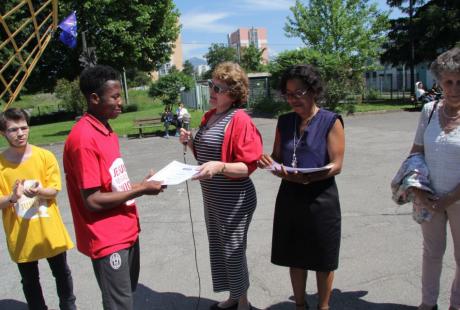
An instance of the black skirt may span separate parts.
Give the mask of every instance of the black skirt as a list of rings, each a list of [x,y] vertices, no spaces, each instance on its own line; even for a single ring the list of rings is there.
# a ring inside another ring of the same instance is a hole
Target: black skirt
[[[341,232],[341,214],[337,188],[334,177],[329,179],[316,182],[306,185],[290,182],[283,180],[280,186],[276,201],[273,230],[271,262],[277,265],[292,267],[324,272],[336,270],[338,266]]]

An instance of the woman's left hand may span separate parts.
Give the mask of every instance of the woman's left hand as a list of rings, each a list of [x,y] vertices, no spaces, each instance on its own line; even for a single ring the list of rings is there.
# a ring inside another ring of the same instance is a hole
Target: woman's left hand
[[[288,181],[298,183],[305,184],[309,183],[310,179],[308,174],[303,174],[296,172],[298,171],[293,172],[289,172],[288,173],[284,166],[285,165],[281,165],[281,169],[275,169],[272,173],[277,176],[282,178]]]
[[[200,173],[193,177],[194,180],[209,179],[210,179],[215,175],[222,172],[224,165],[226,164],[220,161],[210,161],[201,165],[198,170],[199,172]]]

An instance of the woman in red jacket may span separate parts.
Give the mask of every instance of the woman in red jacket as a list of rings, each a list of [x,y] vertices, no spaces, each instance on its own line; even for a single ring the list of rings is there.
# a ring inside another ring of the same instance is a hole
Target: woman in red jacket
[[[262,139],[257,129],[249,116],[239,107],[246,102],[248,94],[248,79],[245,73],[237,63],[225,62],[218,65],[213,72],[212,79],[208,81],[210,90],[210,104],[212,109],[204,115],[199,130],[193,138],[191,132],[181,128],[180,143],[186,143],[191,148],[200,166],[200,173],[194,178],[200,180],[203,195],[205,216],[209,241],[210,259],[214,292],[229,291],[229,298],[222,302],[214,304],[210,309],[232,309],[245,310],[251,308],[247,298],[247,291],[249,287],[249,281],[246,257],[246,249],[247,233],[256,205],[256,193],[252,182],[249,176],[256,168],[258,160],[262,153]]]

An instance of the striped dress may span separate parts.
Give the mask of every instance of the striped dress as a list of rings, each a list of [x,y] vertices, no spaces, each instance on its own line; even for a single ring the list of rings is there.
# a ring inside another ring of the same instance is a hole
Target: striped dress
[[[215,292],[230,291],[230,299],[237,299],[247,292],[249,286],[249,279],[246,256],[247,233],[257,202],[255,188],[249,177],[238,179],[230,179],[221,174],[216,174],[212,179],[200,180],[204,203],[204,210],[208,236],[213,288]],[[209,161],[220,161],[225,128],[237,110],[233,110],[211,128],[202,128],[198,131],[194,140],[194,146],[198,163],[202,164]]]

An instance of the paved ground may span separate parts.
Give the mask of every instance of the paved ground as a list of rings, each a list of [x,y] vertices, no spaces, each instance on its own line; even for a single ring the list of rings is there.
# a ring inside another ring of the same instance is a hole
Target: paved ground
[[[419,112],[394,112],[381,114],[368,114],[345,118],[346,132],[346,157],[343,172],[337,179],[341,196],[343,219],[343,234],[339,269],[336,273],[332,303],[332,309],[393,309],[397,310],[414,309],[420,302],[421,228],[411,219],[409,206],[396,207],[390,198],[389,182],[410,148]],[[198,282],[195,264],[187,195],[184,185],[170,187],[158,197],[138,199],[142,229],[141,238],[141,275],[135,301],[135,309],[194,309],[198,300]],[[256,309],[293,310],[291,289],[287,269],[272,265],[269,260],[274,203],[279,181],[267,172],[257,171],[252,175],[258,192],[258,206],[250,228],[247,252],[251,284],[248,296]],[[141,139],[121,139],[121,146],[131,179],[140,180],[150,167],[159,169],[173,159],[183,160],[182,149],[175,138],[167,139],[153,137]],[[198,252],[198,262],[201,279],[201,294],[200,309],[207,309],[213,301],[225,299],[227,295],[212,293],[206,233],[204,224],[200,188],[198,182],[190,182],[191,206]],[[74,249],[68,252],[79,309],[101,309],[101,298],[89,259]],[[9,260],[2,230],[0,231],[0,309],[26,309],[16,266]],[[447,309],[450,284],[455,270],[451,241],[449,237],[439,303],[441,309]],[[41,262],[42,284],[50,308],[58,308],[53,280],[46,262]],[[256,118],[256,123],[264,138],[266,151],[271,152],[276,120]],[[73,227],[65,187],[59,196],[60,209],[67,227],[74,240]],[[307,289],[309,304],[316,305],[314,274],[310,276]],[[48,146],[61,161],[63,144]],[[195,163],[188,153],[187,162]]]

